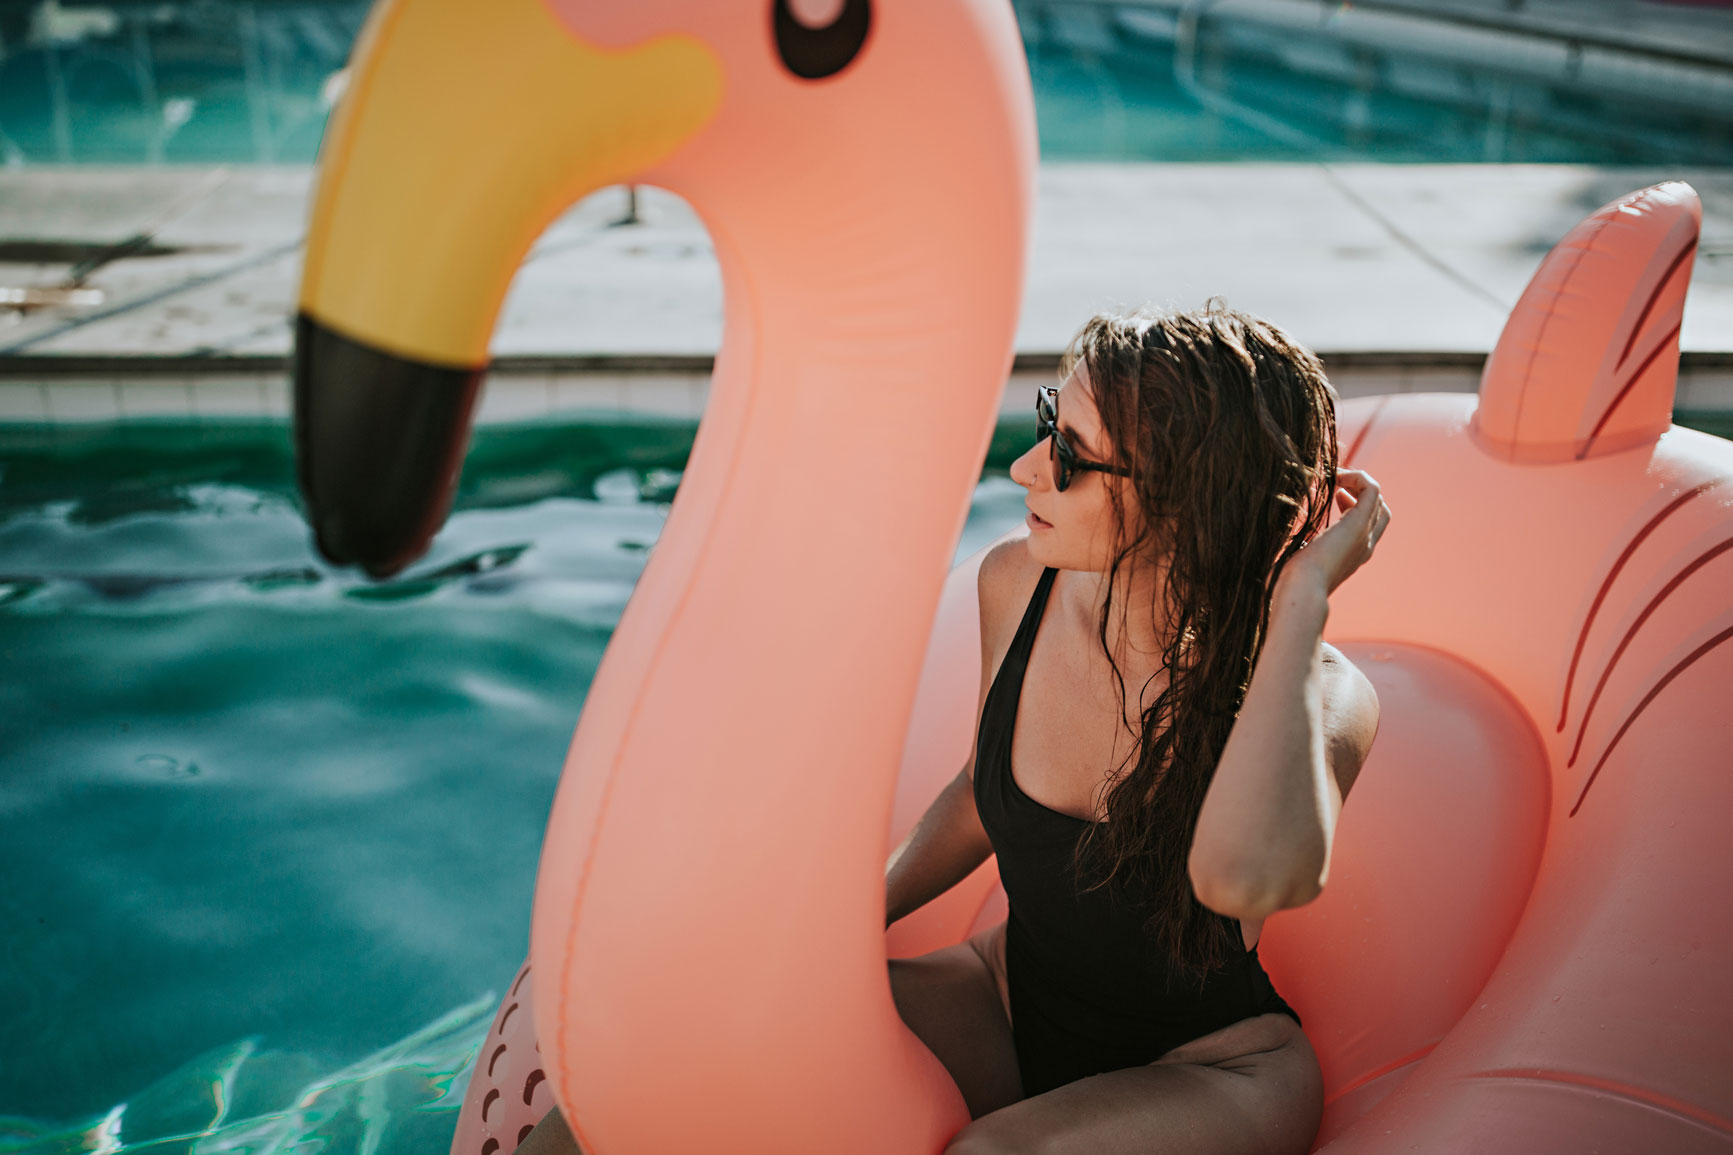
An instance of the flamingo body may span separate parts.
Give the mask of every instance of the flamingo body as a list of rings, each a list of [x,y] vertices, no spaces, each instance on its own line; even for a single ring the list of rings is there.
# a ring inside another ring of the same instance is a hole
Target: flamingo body
[[[708,409],[668,523],[599,668],[571,745],[544,844],[529,953],[478,1060],[455,1151],[502,1153],[556,1100],[587,1152],[937,1152],[967,1120],[960,1094],[892,1005],[883,959],[957,941],[1004,907],[989,866],[890,938],[882,934],[884,856],[964,758],[980,680],[973,569],[946,573],[997,414],[1022,292],[1036,153],[1026,67],[1010,6],[990,0],[843,0],[828,26],[808,26],[773,0],[596,5],[575,0],[385,0],[373,13],[324,145],[306,256],[296,363],[296,438],[309,514],[326,552],[387,574],[417,555],[448,509],[489,337],[512,275],[539,231],[582,194],[619,180],[658,184],[688,199],[710,230],[722,271],[727,316]],[[1725,692],[1733,662],[1733,445],[1669,425],[1678,328],[1701,209],[1688,186],[1673,181],[1606,205],[1546,259],[1489,360],[1479,397],[1417,395],[1348,402],[1339,413],[1347,460],[1376,474],[1400,517],[1374,561],[1333,597],[1330,633],[1380,689],[1384,726],[1342,820],[1324,897],[1270,919],[1260,950],[1321,1055],[1328,1097],[1320,1147],[1334,1152],[1733,1148],[1733,923],[1720,899],[1733,881]]]

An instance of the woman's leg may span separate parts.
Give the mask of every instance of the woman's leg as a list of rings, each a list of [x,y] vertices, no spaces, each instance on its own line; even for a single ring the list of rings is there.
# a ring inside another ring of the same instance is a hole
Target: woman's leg
[[[1091,1076],[1026,1099],[975,1120],[954,1137],[945,1155],[1008,1155],[1015,1152],[1102,1155],[1156,1151],[1170,1155],[1305,1155],[1314,1140],[1322,1117],[1322,1079],[1316,1056],[1297,1022],[1283,1013],[1251,1017],[1178,1047],[1149,1064]]]
[[[1004,923],[1000,923],[959,944],[913,958],[887,960],[893,996],[903,1021],[941,1061],[957,1083],[975,1119],[1021,1098],[1020,1080],[1011,1038],[1004,966]],[[517,1149],[518,1155],[570,1155],[582,1152],[556,1106]]]
[[[912,958],[887,960],[893,997],[904,1023],[940,1060],[954,1080],[975,1120],[1021,1099],[1021,1087],[1003,982],[1003,922],[961,943]]]

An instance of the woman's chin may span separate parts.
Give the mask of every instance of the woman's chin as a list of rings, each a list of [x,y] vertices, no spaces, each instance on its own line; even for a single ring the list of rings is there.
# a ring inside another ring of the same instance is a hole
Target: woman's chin
[[[1055,560],[1056,552],[1046,540],[1051,531],[1031,531],[1027,532],[1024,541],[1030,559],[1044,567],[1063,568],[1059,561]]]

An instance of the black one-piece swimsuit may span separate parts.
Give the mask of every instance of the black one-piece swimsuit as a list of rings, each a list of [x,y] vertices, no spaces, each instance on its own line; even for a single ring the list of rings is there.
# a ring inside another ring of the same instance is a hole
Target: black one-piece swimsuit
[[[989,689],[979,728],[974,790],[980,820],[992,844],[1009,905],[1006,933],[1006,968],[1014,1041],[1025,1096],[1032,1096],[1092,1074],[1151,1062],[1176,1046],[1250,1016],[1277,1011],[1301,1019],[1273,987],[1253,948],[1247,952],[1238,921],[1222,916],[1239,951],[1208,977],[1201,991],[1171,970],[1166,955],[1142,935],[1143,916],[1114,883],[1080,894],[1069,869],[1073,847],[1089,823],[1038,803],[1018,787],[1011,772],[1012,736],[1028,658],[1057,569],[1045,569],[1013,641]]]

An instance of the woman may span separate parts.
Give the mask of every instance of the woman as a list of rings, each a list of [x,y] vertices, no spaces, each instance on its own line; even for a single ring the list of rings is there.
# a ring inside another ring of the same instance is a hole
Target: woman
[[[1066,350],[1063,387],[1039,393],[1040,441],[1010,468],[1027,493],[1027,531],[997,543],[979,569],[984,679],[975,751],[887,863],[887,926],[948,889],[996,851],[1009,918],[965,943],[888,965],[899,1013],[953,1075],[975,1120],[952,1140],[948,1152],[1308,1152],[1322,1116],[1322,1075],[1297,1015],[1273,989],[1254,952],[1266,916],[1316,898],[1326,878],[1336,817],[1376,733],[1378,701],[1367,679],[1321,637],[1330,593],[1369,557],[1391,514],[1368,474],[1338,469],[1333,392],[1316,357],[1270,324],[1211,301],[1200,311],[1096,315]],[[1326,530],[1332,496],[1343,514]]]
[[[1097,315],[1067,350],[1064,386],[1039,394],[1040,440],[1011,467],[1028,494],[1028,532],[996,544],[980,566],[983,677],[976,749],[886,865],[887,926],[953,886],[995,851],[1011,907],[1008,920],[959,945],[888,964],[898,1012],[955,1078],[973,1117],[948,1152],[1307,1152],[1322,1116],[1322,1076],[1295,1014],[1272,988],[1254,953],[1265,916],[1316,897],[1326,877],[1335,818],[1375,734],[1378,704],[1367,679],[1321,638],[1329,593],[1368,558],[1390,515],[1370,476],[1337,467],[1333,392],[1316,357],[1269,324],[1212,303],[1199,312]],[[524,1155],[578,1149],[556,1108],[518,1149]],[[1326,531],[1332,493],[1346,512]]]

